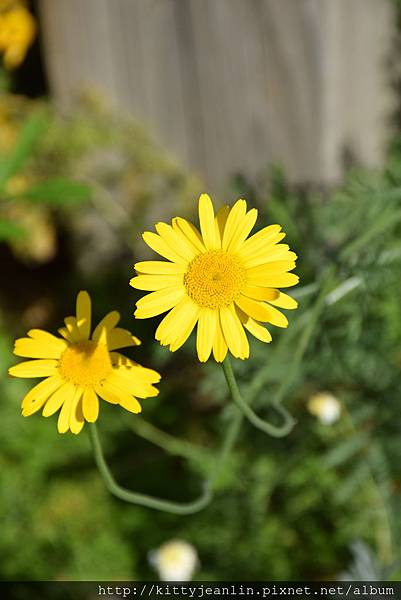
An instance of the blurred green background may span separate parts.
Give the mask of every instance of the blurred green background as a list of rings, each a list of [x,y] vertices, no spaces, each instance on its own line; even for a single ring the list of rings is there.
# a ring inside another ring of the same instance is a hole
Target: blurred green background
[[[55,418],[20,417],[20,401],[33,383],[7,378],[7,368],[17,360],[12,355],[13,340],[34,326],[55,332],[65,316],[73,313],[76,293],[85,288],[92,294],[95,321],[112,308],[121,311],[123,324],[142,339],[143,347],[126,352],[137,361],[161,371],[160,397],[145,400],[141,417],[102,403],[99,428],[109,463],[118,481],[130,489],[180,501],[190,500],[199,493],[199,482],[209,471],[233,409],[220,368],[211,361],[203,366],[195,359],[193,339],[175,354],[159,346],[152,338],[158,319],[134,322],[134,301],[141,295],[128,286],[134,262],[150,256],[139,234],[155,222],[178,215],[195,218],[196,198],[205,187],[201,179],[184,169],[149,137],[144,126],[116,113],[95,92],[84,92],[69,111],[60,111],[28,77],[3,69],[0,102],[0,403],[0,515],[0,578],[4,580],[143,580],[157,577],[148,555],[170,539],[182,539],[193,545],[200,559],[194,578],[213,580],[332,579],[347,571],[350,578],[401,578],[401,443],[400,438],[401,326],[401,141],[395,121],[384,167],[374,171],[353,165],[341,186],[290,185],[281,166],[269,164],[253,182],[240,172],[228,180],[216,201],[231,203],[240,195],[260,209],[259,226],[280,222],[299,258],[297,270],[302,282],[293,292],[301,307],[289,315],[290,328],[273,332],[273,342],[268,346],[252,339],[250,360],[234,364],[243,393],[256,410],[274,422],[279,418],[270,405],[282,402],[298,422],[291,433],[282,439],[269,438],[245,423],[211,505],[197,515],[179,517],[129,505],[110,496],[96,471],[86,430],[78,436],[57,434]],[[334,415],[315,396],[320,393],[330,394]]]

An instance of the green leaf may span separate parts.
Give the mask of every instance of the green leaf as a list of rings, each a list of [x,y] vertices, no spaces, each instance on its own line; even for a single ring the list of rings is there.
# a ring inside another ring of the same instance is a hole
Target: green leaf
[[[33,153],[36,144],[45,129],[47,125],[47,119],[43,110],[38,110],[29,117],[25,123],[21,131],[15,147],[13,151],[5,157],[1,157],[0,162],[0,190],[4,189],[5,185],[10,178],[21,170],[25,162]]]
[[[80,182],[70,180],[62,178],[52,178],[25,191],[20,195],[25,199],[37,203],[64,204],[72,204],[85,202],[90,198],[91,190],[89,186]]]
[[[323,457],[323,463],[327,469],[337,467],[350,459],[367,447],[368,441],[368,436],[364,433],[360,433],[353,436],[334,447]]]
[[[4,219],[0,219],[0,242],[5,241],[10,241],[19,238],[24,237],[26,232],[23,228],[11,221]]]

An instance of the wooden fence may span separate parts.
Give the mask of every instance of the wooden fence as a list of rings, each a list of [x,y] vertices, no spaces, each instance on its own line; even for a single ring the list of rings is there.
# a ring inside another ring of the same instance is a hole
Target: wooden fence
[[[52,91],[60,105],[67,106],[79,88],[91,85],[103,91],[115,106],[129,113],[148,126],[158,140],[181,161],[200,174],[212,188],[219,188],[237,171],[253,177],[270,163],[282,163],[293,181],[333,182],[342,177],[344,152],[352,153],[356,160],[368,166],[380,165],[392,102],[386,65],[394,35],[394,17],[391,0],[39,0],[46,63]]]

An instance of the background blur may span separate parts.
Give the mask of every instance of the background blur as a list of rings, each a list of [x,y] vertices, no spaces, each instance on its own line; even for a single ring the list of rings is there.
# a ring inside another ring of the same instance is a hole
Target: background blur
[[[153,579],[161,572],[162,553],[154,551],[175,538],[190,543],[198,555],[195,579],[333,579],[345,574],[356,579],[401,578],[401,466],[400,411],[401,357],[401,71],[401,6],[394,0],[45,0],[0,0],[0,290],[0,480],[0,577],[6,580]],[[279,221],[298,255],[301,284],[293,293],[301,302],[286,331],[274,331],[269,347],[253,339],[250,360],[234,364],[243,392],[258,412],[275,420],[270,402],[282,402],[298,422],[286,438],[270,439],[246,423],[212,504],[196,516],[176,517],[125,504],[109,495],[95,469],[86,430],[78,436],[57,434],[55,419],[21,418],[19,404],[32,382],[7,378],[13,341],[34,326],[55,331],[73,310],[77,291],[87,288],[94,301],[94,320],[115,307],[123,316],[123,323],[145,342],[131,356],[163,373],[160,397],[146,401],[141,417],[102,404],[99,426],[107,457],[119,482],[137,491],[183,501],[196,496],[200,479],[208,473],[232,409],[220,369],[212,362],[202,366],[195,360],[193,341],[174,354],[152,340],[157,320],[133,321],[134,302],[139,296],[128,284],[135,261],[151,256],[139,234],[155,222],[178,215],[194,218],[199,192],[208,190],[219,204],[243,197],[260,209],[259,227]]]

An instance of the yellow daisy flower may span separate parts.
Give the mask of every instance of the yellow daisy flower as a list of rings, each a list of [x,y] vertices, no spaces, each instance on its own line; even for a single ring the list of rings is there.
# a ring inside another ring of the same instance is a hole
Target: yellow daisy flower
[[[138,275],[129,282],[134,288],[153,292],[137,301],[135,318],[148,318],[169,311],[156,329],[156,339],[174,351],[183,345],[197,323],[196,349],[200,362],[207,361],[212,351],[216,362],[223,362],[229,349],[234,357],[245,359],[249,357],[249,344],[244,328],[261,341],[271,342],[271,334],[261,323],[270,323],[279,327],[287,327],[288,320],[277,308],[295,309],[298,305],[296,301],[278,289],[292,286],[298,283],[298,277],[290,272],[295,266],[296,254],[290,250],[288,245],[279,243],[285,236],[279,225],[271,225],[248,237],[257,220],[257,209],[247,210],[246,200],[238,200],[231,209],[224,205],[215,216],[212,201],[208,195],[202,194],[199,200],[200,232],[194,225],[182,218],[174,218],[171,225],[159,222],[155,227],[157,233],[145,232],[143,238],[146,244],[168,261],[141,261],[134,266]]]
[[[116,311],[109,312],[99,323],[91,335],[91,300],[87,291],[82,291],[77,295],[76,308],[76,317],[69,316],[65,320],[65,327],[58,330],[62,338],[57,337],[45,331],[37,329],[30,330],[27,337],[15,340],[14,355],[36,359],[23,362],[9,369],[9,374],[16,377],[29,378],[47,377],[25,395],[22,404],[22,416],[30,416],[43,408],[42,415],[48,417],[60,410],[58,421],[58,433],[70,432],[77,434],[82,430],[85,422],[96,422],[99,414],[99,397],[112,404],[118,404],[132,413],[139,413],[142,409],[138,399],[157,396],[158,391],[152,384],[160,381],[160,375],[155,371],[141,366],[115,351],[120,348],[138,345],[142,343],[127,330],[116,327],[121,315]]]

